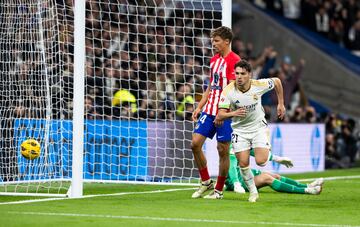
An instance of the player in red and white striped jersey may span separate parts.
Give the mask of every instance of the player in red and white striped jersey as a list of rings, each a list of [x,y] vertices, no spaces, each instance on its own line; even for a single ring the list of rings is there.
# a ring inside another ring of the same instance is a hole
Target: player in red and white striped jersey
[[[203,198],[217,199],[221,199],[223,196],[222,192],[229,167],[229,156],[228,151],[231,140],[231,135],[232,131],[231,126],[231,120],[219,121],[215,119],[218,111],[218,105],[223,88],[228,85],[231,81],[235,80],[234,67],[237,62],[240,61],[240,57],[232,51],[230,46],[233,36],[231,29],[223,26],[212,31],[211,35],[213,48],[217,52],[210,61],[211,73],[210,83],[207,89],[203,94],[202,98],[192,116],[193,120],[197,122],[192,139],[192,149],[202,182],[201,185],[197,191],[193,193],[192,198],[201,198],[205,192],[214,188],[214,184],[210,178],[207,167],[207,161],[203,152],[202,147],[207,137],[209,138],[213,138],[215,134],[218,142],[219,164],[219,174],[214,191]],[[198,116],[201,112],[201,116],[198,120]]]
[[[235,80],[235,76],[233,66],[241,59],[238,55],[231,51],[227,56],[223,57],[219,53],[212,57],[211,62],[210,60],[211,73],[210,86],[208,98],[207,102],[203,111],[204,112],[209,115],[217,116],[218,108],[218,104],[220,99],[220,95],[224,87],[225,87],[229,84],[231,80]]]

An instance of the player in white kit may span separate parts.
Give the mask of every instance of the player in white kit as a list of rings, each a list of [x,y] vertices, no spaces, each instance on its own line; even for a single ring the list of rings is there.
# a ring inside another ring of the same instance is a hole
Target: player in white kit
[[[248,188],[250,193],[249,202],[257,202],[258,194],[254,181],[254,177],[249,166],[249,162],[250,148],[254,149],[256,163],[260,166],[265,166],[268,160],[270,147],[269,134],[267,123],[265,119],[265,114],[261,102],[261,96],[265,93],[275,88],[278,100],[277,111],[278,116],[281,120],[285,114],[285,110],[283,94],[283,88],[280,79],[274,78],[255,80],[251,79],[252,75],[252,69],[250,64],[246,60],[242,60],[235,64],[235,72],[236,80],[228,85],[222,92],[219,104],[219,111],[217,116],[218,120],[222,120],[232,118],[232,130],[233,128],[232,141],[233,149],[239,162],[241,173]]]

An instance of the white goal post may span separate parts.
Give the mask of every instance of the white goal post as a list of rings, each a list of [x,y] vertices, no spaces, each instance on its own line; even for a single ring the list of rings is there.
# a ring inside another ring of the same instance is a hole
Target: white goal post
[[[141,1],[115,0],[4,0],[0,9],[0,194],[60,196],[81,197],[83,192],[83,182],[95,182],[190,185],[198,182],[198,173],[190,147],[193,124],[190,118],[195,102],[199,100],[209,77],[209,63],[212,51],[209,35],[212,29],[224,25],[231,26],[231,1],[222,0],[145,0]],[[30,161],[21,156],[20,143],[29,138],[37,139],[41,145],[41,156]]]

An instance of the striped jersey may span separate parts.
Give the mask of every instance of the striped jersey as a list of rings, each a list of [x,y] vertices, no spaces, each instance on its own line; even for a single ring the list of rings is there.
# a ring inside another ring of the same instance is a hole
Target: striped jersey
[[[224,90],[222,94],[220,99],[219,108],[229,109],[233,111],[239,108],[246,108],[246,117],[233,117],[231,126],[235,130],[241,131],[245,133],[254,132],[258,130],[258,129],[267,125],[265,118],[265,114],[261,102],[261,96],[265,93],[271,90],[276,86],[273,80],[269,78],[270,79],[251,80],[251,86],[249,90],[243,93],[238,88],[237,90],[235,82],[230,83]]]
[[[234,67],[237,62],[240,61],[240,57],[232,51],[224,58],[219,53],[212,57],[210,61],[211,74],[210,83],[210,90],[209,94],[208,99],[202,111],[210,115],[216,116],[218,109],[218,105],[222,91],[230,82],[230,80],[235,80]]]

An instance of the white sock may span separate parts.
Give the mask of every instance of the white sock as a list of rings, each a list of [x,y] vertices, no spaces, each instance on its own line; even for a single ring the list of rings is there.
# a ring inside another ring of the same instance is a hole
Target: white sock
[[[255,185],[254,178],[254,176],[252,172],[249,167],[241,168],[239,169],[242,171],[240,171],[246,185],[249,190],[250,193],[258,193],[257,189]]]

